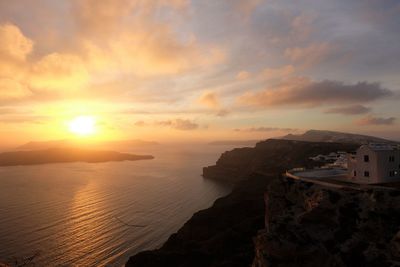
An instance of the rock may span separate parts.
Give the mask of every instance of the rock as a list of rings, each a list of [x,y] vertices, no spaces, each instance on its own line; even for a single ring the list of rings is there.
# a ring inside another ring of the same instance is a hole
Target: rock
[[[400,198],[390,190],[376,189],[367,191],[343,190],[323,187],[315,185],[310,186],[300,181],[288,181],[283,179],[271,184],[265,195],[267,228],[264,232],[260,232],[255,240],[255,258],[253,262],[253,267],[279,266],[277,267],[300,266],[391,266],[398,261],[400,254],[400,234],[397,229],[400,224],[400,209],[393,209],[400,204]]]

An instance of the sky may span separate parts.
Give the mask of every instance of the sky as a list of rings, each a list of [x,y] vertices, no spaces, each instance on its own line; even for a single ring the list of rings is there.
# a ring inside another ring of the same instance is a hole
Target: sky
[[[400,97],[400,2],[396,0],[211,0],[0,0],[0,140],[7,144],[18,144],[33,140],[51,140],[71,138],[77,134],[68,130],[68,123],[78,116],[89,116],[95,119],[96,131],[92,139],[138,139],[162,141],[204,141],[242,139],[260,139],[313,129],[341,131],[373,135],[400,140],[399,103]]]

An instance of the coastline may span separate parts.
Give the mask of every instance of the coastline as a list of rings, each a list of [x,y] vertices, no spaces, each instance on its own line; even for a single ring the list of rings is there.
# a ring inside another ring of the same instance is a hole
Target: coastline
[[[265,216],[264,193],[270,184],[280,178],[282,173],[289,168],[300,166],[306,166],[312,164],[306,159],[316,154],[339,150],[351,150],[355,148],[356,144],[320,143],[312,143],[301,141],[275,140],[272,139],[260,142],[253,148],[239,148],[223,153],[214,166],[204,167],[203,172],[204,179],[212,179],[236,184],[230,194],[216,200],[210,208],[199,211],[193,215],[177,233],[171,235],[167,242],[159,249],[141,252],[131,257],[126,265],[130,267],[147,266],[152,267],[171,266],[250,266],[255,257],[254,240],[258,231],[264,229],[265,223]]]

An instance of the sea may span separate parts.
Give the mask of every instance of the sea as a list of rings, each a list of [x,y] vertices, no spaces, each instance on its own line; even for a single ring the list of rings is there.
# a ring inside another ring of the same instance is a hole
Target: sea
[[[192,216],[196,211],[210,207],[216,199],[229,193],[232,189],[230,185],[202,178],[202,167],[214,164],[222,152],[234,148],[232,146],[192,145],[159,145],[150,148],[125,151],[140,154],[152,154],[156,159],[150,160],[97,163],[64,163],[24,166],[0,167],[0,261],[15,266],[27,264],[23,266],[124,266],[129,257],[141,251],[158,248]]]

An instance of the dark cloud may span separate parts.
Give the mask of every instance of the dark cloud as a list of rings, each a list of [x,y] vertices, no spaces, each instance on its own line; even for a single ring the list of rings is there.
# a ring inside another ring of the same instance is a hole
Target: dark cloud
[[[338,107],[332,108],[325,111],[325,113],[330,114],[337,114],[352,115],[363,114],[367,113],[371,111],[371,108],[363,106],[364,105],[351,105],[353,106]]]
[[[318,106],[325,104],[362,103],[369,102],[386,97],[391,96],[393,92],[381,86],[380,83],[359,82],[354,84],[348,84],[338,81],[325,80],[320,82],[316,82],[304,77],[296,77],[281,83],[276,87],[259,92],[253,93],[247,93],[241,96],[239,100],[242,103],[262,107],[267,107],[283,105],[290,105],[311,107]]]
[[[386,118],[378,117],[368,116],[366,117],[356,121],[356,124],[359,125],[363,126],[370,125],[393,125],[395,122],[396,118],[392,117]]]

